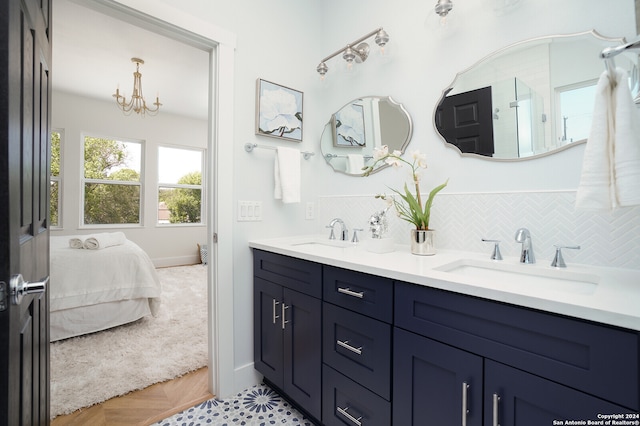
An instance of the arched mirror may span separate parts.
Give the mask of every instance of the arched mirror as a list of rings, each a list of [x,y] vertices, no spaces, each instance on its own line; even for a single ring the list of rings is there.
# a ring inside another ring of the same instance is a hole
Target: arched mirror
[[[497,51],[456,76],[453,82],[445,90],[435,109],[434,126],[449,146],[459,150],[463,156],[470,155],[493,160],[514,160],[529,159],[559,151],[586,141],[590,128],[597,82],[606,67],[599,55],[604,47],[620,44],[625,39],[604,37],[594,31],[575,34],[545,37],[524,41]],[[630,84],[635,95],[638,89],[638,55],[624,53],[616,57],[616,65],[627,70],[630,75]]]
[[[335,171],[354,176],[361,176],[363,167],[370,165],[373,157],[373,149],[387,144],[390,151],[397,150],[404,151],[410,140],[412,133],[412,124],[410,116],[404,107],[389,97],[370,96],[359,98],[349,102],[332,115],[329,121],[325,126],[321,138],[321,151],[325,160]],[[387,166],[382,164],[374,172]]]

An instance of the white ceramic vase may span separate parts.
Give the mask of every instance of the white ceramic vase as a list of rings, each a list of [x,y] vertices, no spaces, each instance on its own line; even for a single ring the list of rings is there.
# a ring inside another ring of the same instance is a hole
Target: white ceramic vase
[[[427,256],[436,254],[435,241],[435,230],[430,229],[428,230],[423,230],[411,229],[411,253],[417,255],[425,255]]]

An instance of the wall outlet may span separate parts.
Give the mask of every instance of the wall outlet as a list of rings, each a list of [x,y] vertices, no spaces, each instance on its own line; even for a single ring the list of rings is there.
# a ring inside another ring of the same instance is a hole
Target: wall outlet
[[[259,201],[238,201],[237,213],[238,211],[237,221],[262,221],[262,203]]]
[[[315,203],[310,201],[306,203],[305,218],[307,220],[311,220],[315,219]]]

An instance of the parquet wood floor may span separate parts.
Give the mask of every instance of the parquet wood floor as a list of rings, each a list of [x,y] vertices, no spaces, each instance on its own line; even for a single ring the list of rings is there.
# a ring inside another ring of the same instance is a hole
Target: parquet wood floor
[[[65,416],[59,416],[51,421],[51,426],[89,425],[94,426],[146,426],[214,397],[208,391],[208,380],[207,367],[201,369],[183,376],[166,382],[155,384],[147,388],[105,401],[104,403],[82,409]]]

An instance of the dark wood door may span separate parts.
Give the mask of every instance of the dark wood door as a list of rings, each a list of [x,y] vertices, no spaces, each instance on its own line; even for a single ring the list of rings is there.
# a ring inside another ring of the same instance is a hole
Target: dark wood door
[[[48,282],[49,268],[49,235],[48,224],[49,192],[51,45],[51,7],[50,0],[1,0],[0,5],[0,425],[33,425],[49,423],[49,351],[48,292],[42,291]],[[24,295],[19,303],[11,294],[12,283],[19,274],[29,283],[42,282],[36,293]]]
[[[482,357],[397,328],[394,330],[393,425],[401,426],[430,424],[437,425],[460,425],[477,426],[482,425],[483,361]],[[463,416],[467,417],[464,424]]]
[[[458,147],[462,153],[473,153],[491,157],[494,153],[493,125],[491,87],[482,88],[445,97],[442,103],[437,107],[435,120],[437,128],[446,141]]]

